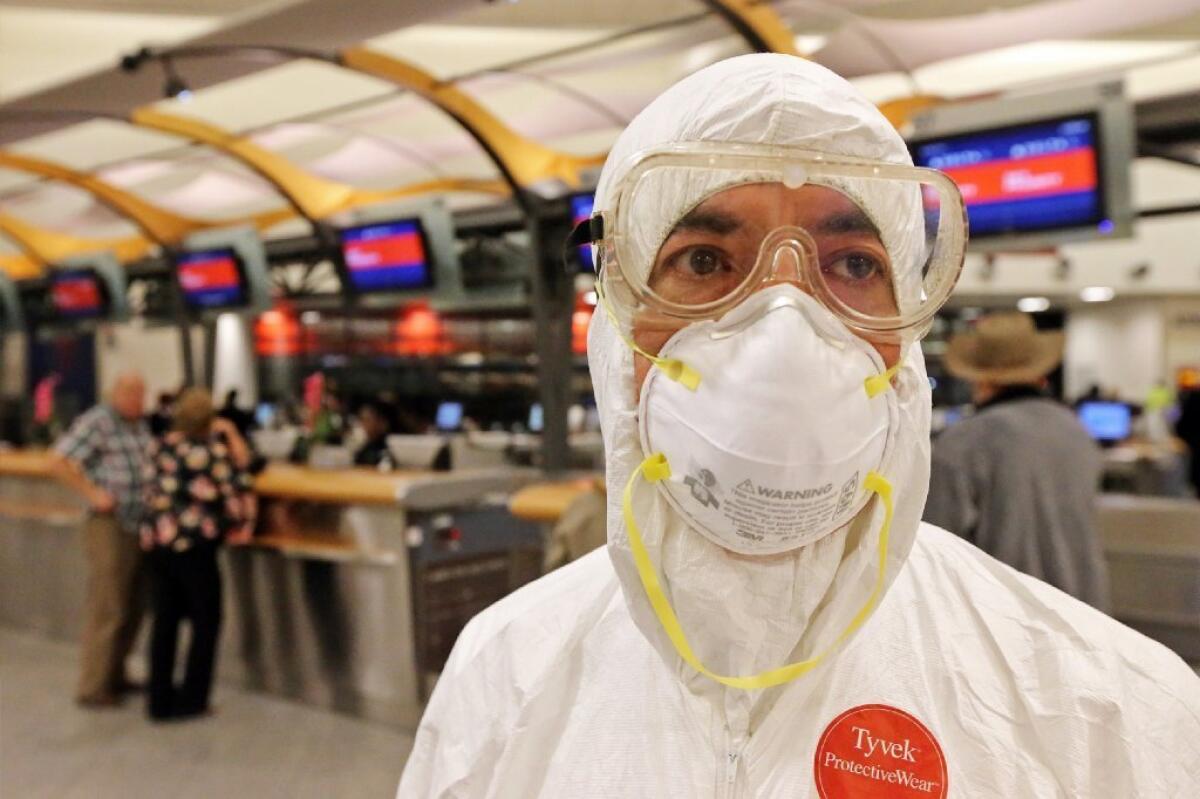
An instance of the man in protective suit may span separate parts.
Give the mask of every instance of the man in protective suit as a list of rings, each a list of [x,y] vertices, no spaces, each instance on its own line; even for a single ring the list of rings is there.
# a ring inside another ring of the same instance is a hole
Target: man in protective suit
[[[906,145],[877,110],[844,81],[817,65],[782,55],[752,55],[721,62],[684,79],[649,105],[617,140],[602,174],[589,231],[598,256],[601,304],[590,329],[589,356],[607,451],[608,545],[509,596],[475,618],[460,636],[428,706],[399,788],[399,797],[1156,797],[1200,795],[1200,679],[1173,653],[1055,589],[1016,572],[920,518],[928,487],[930,394],[918,340],[958,279],[965,243],[965,219],[957,189],[940,173],[912,168]]]

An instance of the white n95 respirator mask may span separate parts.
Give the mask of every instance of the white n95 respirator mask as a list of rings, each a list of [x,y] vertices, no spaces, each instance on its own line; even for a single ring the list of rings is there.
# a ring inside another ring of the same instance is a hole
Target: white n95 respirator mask
[[[671,475],[656,483],[666,500],[694,529],[721,547],[744,555],[770,555],[806,546],[845,525],[863,508],[873,493],[864,484],[868,476],[880,471],[891,449],[898,422],[898,403],[889,383],[896,369],[887,370],[877,350],[854,334],[819,302],[792,285],[781,285],[758,291],[718,320],[695,323],[682,329],[665,344],[657,360],[682,363],[699,378],[692,388],[659,369],[651,369],[641,391],[639,421],[641,443],[645,453],[662,453]]]

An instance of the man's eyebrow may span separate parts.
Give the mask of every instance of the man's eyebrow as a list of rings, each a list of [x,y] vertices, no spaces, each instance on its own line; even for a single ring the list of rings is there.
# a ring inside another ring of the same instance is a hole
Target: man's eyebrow
[[[687,214],[672,228],[672,233],[683,231],[700,231],[712,233],[719,235],[725,235],[735,232],[741,227],[742,223],[738,218],[725,212],[704,209],[697,207]]]
[[[873,221],[862,211],[856,209],[834,213],[821,220],[816,226],[816,232],[829,235],[863,233],[872,235],[882,241],[882,236]]]

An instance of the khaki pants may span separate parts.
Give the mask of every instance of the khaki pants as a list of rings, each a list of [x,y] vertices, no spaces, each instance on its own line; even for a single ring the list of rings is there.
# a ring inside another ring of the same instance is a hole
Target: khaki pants
[[[96,514],[89,517],[84,528],[84,545],[88,568],[87,594],[82,642],[81,671],[77,696],[83,700],[113,695],[125,678],[125,661],[134,644],[143,612],[142,555],[136,536],[123,530],[113,516]]]

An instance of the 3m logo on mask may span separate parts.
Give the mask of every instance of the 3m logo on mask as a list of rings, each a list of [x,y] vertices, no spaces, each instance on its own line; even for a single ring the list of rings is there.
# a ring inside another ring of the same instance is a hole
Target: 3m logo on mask
[[[691,497],[703,506],[718,510],[721,504],[714,491],[719,491],[716,479],[712,472],[707,469],[699,468],[694,474],[690,474],[684,478],[684,484],[689,487]]]

